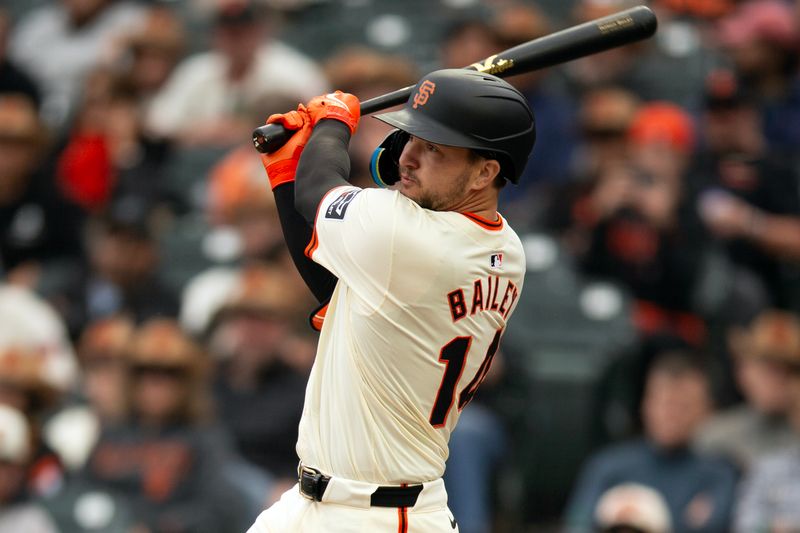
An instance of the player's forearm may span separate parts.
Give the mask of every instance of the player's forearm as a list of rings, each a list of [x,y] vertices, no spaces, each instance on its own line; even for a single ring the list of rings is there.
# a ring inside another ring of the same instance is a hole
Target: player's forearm
[[[350,162],[348,148],[350,137],[350,131],[344,123],[334,120],[323,120],[315,128],[300,158],[295,178],[295,206],[297,210],[310,224],[314,224],[317,209],[319,204],[326,193],[337,186],[348,185],[348,179],[350,171]]]

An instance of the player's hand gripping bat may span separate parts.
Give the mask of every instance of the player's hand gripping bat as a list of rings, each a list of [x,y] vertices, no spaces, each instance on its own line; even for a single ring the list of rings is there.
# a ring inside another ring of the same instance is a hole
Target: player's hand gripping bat
[[[503,78],[544,68],[648,38],[655,33],[657,26],[655,14],[646,6],[637,6],[618,13],[573,26],[519,45],[470,65],[465,68],[495,75]],[[277,124],[268,124],[255,129],[253,133],[253,144],[260,153],[271,153],[285,143],[293,132]],[[409,86],[362,102],[360,106],[362,116],[406,102],[414,86]]]

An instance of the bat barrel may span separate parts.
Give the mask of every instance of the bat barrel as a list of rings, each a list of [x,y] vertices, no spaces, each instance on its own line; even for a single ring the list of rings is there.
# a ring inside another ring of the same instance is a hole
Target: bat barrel
[[[609,16],[600,18],[559,31],[509,49],[466,68],[505,77],[544,68],[648,38],[655,33],[657,26],[655,14],[646,6],[636,6]],[[253,144],[260,153],[270,153],[281,147],[291,136],[293,132],[275,124],[268,124],[255,129],[253,133]],[[404,103],[409,97],[414,86],[409,86],[362,102],[360,108],[362,116]]]
[[[513,61],[512,73],[532,71],[563,63],[648,38],[655,33],[657,26],[656,15],[646,6],[637,6],[620,12],[558,31],[536,40],[513,47],[499,54],[494,62],[498,63],[504,60]]]

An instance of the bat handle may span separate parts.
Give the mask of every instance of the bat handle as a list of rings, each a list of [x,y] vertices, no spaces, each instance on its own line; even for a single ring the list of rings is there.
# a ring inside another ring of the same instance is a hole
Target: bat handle
[[[256,150],[261,153],[271,153],[277,150],[289,140],[294,131],[287,129],[279,124],[267,124],[254,129],[252,136],[252,141]]]
[[[278,124],[266,124],[255,129],[252,134],[252,139],[254,146],[259,153],[271,153],[275,151],[285,144],[293,134],[293,130],[289,130]],[[412,85],[361,102],[360,107],[361,114],[365,115],[404,103],[408,98],[414,86]]]

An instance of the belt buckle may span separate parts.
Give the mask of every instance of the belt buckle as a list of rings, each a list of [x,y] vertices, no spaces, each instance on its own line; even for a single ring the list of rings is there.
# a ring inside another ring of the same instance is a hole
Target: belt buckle
[[[313,501],[321,501],[321,496],[319,493],[319,485],[323,475],[317,470],[301,465],[300,464],[299,475],[299,484],[301,496]]]

